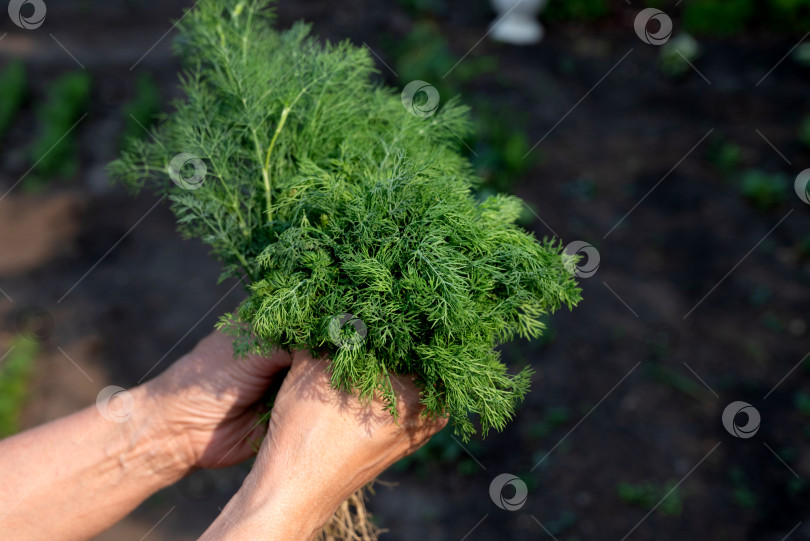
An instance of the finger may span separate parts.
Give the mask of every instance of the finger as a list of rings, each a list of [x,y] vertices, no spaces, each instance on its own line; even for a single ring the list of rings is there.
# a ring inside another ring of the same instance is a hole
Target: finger
[[[249,354],[239,359],[241,366],[253,375],[260,377],[269,378],[282,370],[291,366],[292,362],[291,354],[279,348],[275,348],[270,355],[254,354]],[[218,329],[202,340],[198,346],[220,355],[234,356],[234,338],[223,331]]]
[[[229,369],[235,369],[249,376],[264,379],[268,379],[283,370],[291,366],[292,362],[291,354],[276,347],[269,356],[258,354],[249,354],[244,357],[233,359],[233,362],[224,364]],[[218,330],[202,341],[200,346],[207,347],[209,352],[217,356],[218,363],[234,357],[233,339]]]
[[[290,353],[280,349],[275,349],[269,357],[257,354],[250,354],[242,359],[237,359],[236,362],[242,364],[244,369],[257,376],[270,377],[291,366],[293,362],[293,357]]]

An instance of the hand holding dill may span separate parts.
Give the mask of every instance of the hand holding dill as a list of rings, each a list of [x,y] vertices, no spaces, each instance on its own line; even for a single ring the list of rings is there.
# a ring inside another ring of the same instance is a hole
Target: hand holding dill
[[[271,355],[276,349],[310,357],[334,391],[384,411],[393,427],[404,420],[398,382],[405,375],[415,388],[421,426],[436,427],[446,418],[465,442],[477,432],[504,429],[528,390],[532,372],[528,365],[510,373],[496,348],[515,337],[536,338],[544,331],[541,317],[564,306],[573,308],[581,294],[563,259],[562,246],[554,240],[538,240],[515,224],[523,209],[521,199],[500,194],[478,202],[473,190],[480,181],[459,149],[459,139],[470,131],[466,108],[452,98],[431,116],[408,113],[398,93],[372,82],[373,62],[366,50],[347,42],[319,44],[302,22],[283,32],[274,30],[266,0],[202,0],[182,18],[177,50],[186,66],[180,81],[184,95],[147,140],[133,140],[110,168],[112,175],[137,190],[147,185],[169,195],[181,234],[205,241],[223,266],[222,279],[240,277],[249,295],[236,312],[223,316],[219,328],[232,337],[234,356]],[[310,420],[298,418],[289,422],[304,434],[313,428]],[[366,465],[365,472],[383,470]]]

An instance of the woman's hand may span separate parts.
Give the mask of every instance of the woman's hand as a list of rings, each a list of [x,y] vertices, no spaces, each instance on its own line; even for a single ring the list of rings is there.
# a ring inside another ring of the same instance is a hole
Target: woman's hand
[[[0,487],[0,529],[3,539],[47,539],[78,540],[91,538],[118,521],[153,493],[177,481],[195,467],[223,467],[252,456],[256,437],[263,433],[256,406],[275,375],[292,362],[289,355],[279,354],[268,359],[256,356],[241,360],[234,360],[230,340],[221,333],[214,333],[157,378],[71,415],[0,441],[0,467],[4,482]]]
[[[221,468],[241,462],[255,454],[266,427],[261,421],[261,399],[275,376],[291,364],[292,359],[289,354],[279,351],[269,358],[256,355],[241,359],[233,359],[232,340],[220,332],[215,332],[203,340],[190,352],[155,379],[145,384],[147,392],[156,404],[161,424],[175,436],[180,445],[178,453],[186,468]]]
[[[301,351],[295,356],[291,370],[285,379],[272,411],[269,430],[253,469],[240,490],[202,539],[309,539],[315,535],[341,502],[356,490],[372,480],[394,462],[415,451],[446,424],[446,419],[429,419],[423,416],[418,391],[409,376],[391,378],[398,395],[399,420],[395,421],[379,398],[365,405],[355,397],[331,388],[325,360],[315,360]]]

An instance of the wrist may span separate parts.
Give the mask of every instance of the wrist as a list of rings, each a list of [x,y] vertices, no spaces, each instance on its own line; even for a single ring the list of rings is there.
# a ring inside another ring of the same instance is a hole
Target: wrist
[[[145,472],[161,488],[175,483],[187,474],[193,466],[193,461],[186,450],[183,436],[164,415],[166,407],[161,396],[153,391],[147,383],[129,390],[133,400],[132,415],[122,426],[124,451],[120,453],[119,458],[121,464],[133,471]]]
[[[325,471],[333,472],[328,465],[299,462],[296,458],[302,455],[301,450],[290,450],[274,444],[271,449],[266,449],[259,456],[232,503],[239,513],[244,513],[239,519],[246,524],[261,524],[265,533],[261,539],[300,539],[305,540],[314,538],[348,494],[344,494],[341,484],[323,475]]]
[[[251,473],[240,489],[229,502],[217,519],[199,540],[202,541],[239,541],[244,540],[259,541],[285,541],[289,539],[295,539],[304,541],[314,539],[331,513],[314,504],[299,491],[293,489],[282,479],[273,479],[261,478]]]

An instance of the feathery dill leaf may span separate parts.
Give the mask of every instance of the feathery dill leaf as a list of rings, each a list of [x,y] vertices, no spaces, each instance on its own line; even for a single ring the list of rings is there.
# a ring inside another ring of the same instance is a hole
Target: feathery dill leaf
[[[534,339],[544,330],[540,317],[563,306],[570,308],[580,300],[580,290],[564,266],[559,243],[538,240],[514,224],[523,203],[516,197],[497,195],[479,204],[471,192],[478,179],[458,148],[458,137],[469,132],[467,110],[452,99],[427,120],[405,111],[396,92],[370,82],[375,67],[366,50],[348,43],[319,43],[302,22],[283,32],[274,31],[267,0],[201,0],[179,25],[181,32],[176,48],[185,65],[180,84],[185,95],[155,129],[152,141],[134,140],[110,167],[112,175],[137,190],[148,184],[168,193],[183,236],[201,238],[224,265],[222,277],[247,276],[249,295],[236,314],[223,317],[220,326],[234,337],[235,354],[267,353],[275,347],[329,355],[332,385],[367,398],[379,393],[395,415],[395,393],[389,375],[397,373],[415,374],[427,415],[449,415],[457,433],[465,439],[474,434],[476,417],[483,433],[506,426],[529,387],[530,369],[509,375],[495,347],[517,336]],[[169,162],[179,153],[196,154],[208,167],[204,182],[191,192],[174,185],[166,173]],[[358,326],[337,318],[345,313],[360,321]]]

